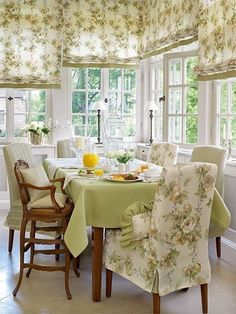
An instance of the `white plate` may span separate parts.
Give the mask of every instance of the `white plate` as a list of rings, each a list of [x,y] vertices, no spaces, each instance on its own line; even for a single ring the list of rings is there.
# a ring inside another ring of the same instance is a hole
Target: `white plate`
[[[142,177],[149,178],[156,178],[160,176],[162,169],[162,167],[157,167],[159,168],[151,169],[144,171],[142,175],[144,176]]]
[[[144,180],[142,178],[138,178],[133,180],[122,180],[116,179],[110,176],[106,176],[108,177],[104,177],[104,179],[109,181],[123,183],[129,183],[140,182]]]

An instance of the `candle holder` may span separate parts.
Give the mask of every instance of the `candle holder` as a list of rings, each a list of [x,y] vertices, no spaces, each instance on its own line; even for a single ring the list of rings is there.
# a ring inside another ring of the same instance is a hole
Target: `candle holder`
[[[146,145],[151,145],[153,142],[153,136],[152,138],[153,130],[153,111],[156,111],[158,108],[155,102],[153,101],[148,101],[145,106],[144,110],[147,111],[149,111],[150,125],[150,134],[149,143]]]
[[[97,110],[97,133],[98,131],[97,143],[95,144],[102,144],[101,139],[101,112],[102,110],[106,110],[106,107],[104,102],[100,100],[101,101],[97,101],[95,105],[94,109]]]

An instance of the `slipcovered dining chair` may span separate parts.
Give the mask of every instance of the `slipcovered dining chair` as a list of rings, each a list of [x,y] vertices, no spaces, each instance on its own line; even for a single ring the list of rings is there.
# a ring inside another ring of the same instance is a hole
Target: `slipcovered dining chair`
[[[28,268],[26,275],[28,278],[32,269],[47,271],[63,271],[65,274],[65,286],[67,298],[71,300],[71,294],[69,288],[70,253],[64,242],[63,236],[66,230],[68,222],[74,207],[73,203],[63,189],[64,178],[59,178],[49,181],[45,171],[41,164],[35,167],[29,167],[28,163],[23,160],[17,160],[14,169],[16,179],[18,184],[19,191],[23,209],[23,213],[20,232],[20,272],[17,285],[12,294],[16,296],[22,281],[24,268]],[[61,254],[65,254],[65,264],[53,266],[39,264],[34,262],[34,256],[37,254],[56,255]],[[61,238],[55,238],[48,239],[37,234],[36,237],[36,231],[43,231],[48,233],[52,232],[61,235]],[[55,245],[55,249],[37,249],[37,245]],[[25,253],[30,249],[30,261],[25,263]],[[56,192],[56,188],[55,183],[61,183],[61,192]],[[26,237],[26,228],[28,223],[30,223],[30,235]],[[74,260],[74,270],[77,276],[79,275]]]
[[[63,139],[65,140],[61,140],[57,141],[57,157],[60,158],[72,158],[76,157],[75,153],[71,150],[70,145],[70,139]]]
[[[5,221],[5,225],[9,228],[9,233],[8,252],[10,253],[12,252],[14,237],[14,230],[20,230],[21,223],[22,217],[22,206],[19,192],[15,175],[14,174],[14,165],[16,161],[21,158],[27,161],[30,166],[34,165],[34,160],[31,149],[29,144],[23,143],[12,143],[3,147],[3,152],[7,173],[8,182],[9,186],[10,198],[10,209],[7,216]]]
[[[177,162],[178,149],[178,145],[170,143],[164,142],[160,143],[152,143],[148,156],[147,161],[163,167],[168,167],[176,164]]]
[[[174,291],[197,285],[201,285],[202,307],[203,314],[208,312],[207,285],[210,280],[211,274],[208,253],[208,232],[213,195],[217,171],[217,166],[209,163],[192,163],[163,169],[161,177],[157,184],[153,208],[143,203],[135,203],[123,211],[121,218],[121,229],[107,230],[104,251],[104,261],[106,269],[106,296],[111,297],[112,277],[113,271],[128,279],[141,288],[153,294],[153,314],[160,314],[160,297],[168,294]]]
[[[198,146],[194,147],[191,158],[191,162],[210,162],[216,164],[218,168],[216,183],[216,188],[220,196],[222,196],[223,191],[224,175],[225,163],[226,165],[227,150],[221,147],[213,146],[201,145],[203,146]],[[226,206],[222,202],[218,202],[218,205],[214,205],[218,207],[219,216],[218,220],[214,219],[211,219],[209,237],[211,238],[216,237],[216,246],[217,256],[221,258],[221,237],[224,233],[225,230],[229,227],[230,219],[230,214]],[[224,225],[223,221],[227,222]]]

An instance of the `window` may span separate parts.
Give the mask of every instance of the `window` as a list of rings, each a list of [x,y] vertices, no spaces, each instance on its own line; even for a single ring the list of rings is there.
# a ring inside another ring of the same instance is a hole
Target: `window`
[[[124,122],[124,126],[123,135],[126,137],[134,137],[136,133],[136,71],[129,69],[109,69],[109,113],[118,113]]]
[[[224,80],[216,82],[217,86],[217,139],[217,144],[222,145],[220,146],[227,147],[229,144],[229,140],[232,147],[236,148],[236,80],[230,79],[232,80]]]
[[[101,100],[101,94],[102,78],[101,74],[102,70],[98,68],[76,68],[72,70],[72,123],[75,128],[75,135],[92,136],[96,136],[97,132],[96,127],[96,112],[92,109],[96,101]]]
[[[162,60],[152,61],[150,65],[151,82],[150,93],[151,99],[155,101],[159,109],[154,114],[154,137],[156,141],[162,141],[166,140],[172,142],[180,144],[192,144],[197,143],[198,137],[198,84],[193,69],[197,62],[197,58],[194,52],[185,51],[185,52],[164,54]]]
[[[72,80],[72,123],[75,128],[75,134],[78,135],[90,136],[97,137],[97,112],[93,110],[94,106],[97,101],[106,99],[108,102],[108,110],[103,114],[108,117],[115,113],[124,121],[124,128],[123,132],[125,137],[134,137],[136,134],[136,70],[128,69],[120,69],[114,68],[110,69],[90,68],[74,68],[71,70]]]
[[[21,131],[24,126],[32,121],[40,121],[45,122],[46,120],[47,106],[46,91],[42,90],[22,90],[0,89],[0,136],[2,140],[11,141],[14,137],[23,136]]]
[[[158,142],[163,140],[163,113],[164,115],[162,101],[160,100],[163,100],[163,62],[159,61],[161,62],[154,63],[152,67],[151,68],[151,95],[150,99],[154,101],[157,105],[158,109],[154,114],[154,124],[153,122],[155,138]]]
[[[166,92],[167,108],[168,138],[169,141],[181,144],[192,144],[197,143],[198,129],[198,87],[195,74],[194,75],[193,69],[197,62],[197,57],[193,56],[181,56],[181,54],[176,54],[176,57],[167,57],[167,88]]]

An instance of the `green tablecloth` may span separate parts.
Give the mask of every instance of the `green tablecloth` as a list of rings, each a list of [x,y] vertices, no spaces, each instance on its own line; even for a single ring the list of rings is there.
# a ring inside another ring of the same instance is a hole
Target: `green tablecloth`
[[[64,237],[66,245],[67,245],[71,253],[75,256],[79,255],[86,247],[88,243],[87,232],[86,226],[102,227],[107,228],[116,228],[120,227],[120,214],[126,207],[138,201],[149,202],[154,199],[156,183],[147,183],[141,182],[131,183],[111,182],[104,179],[94,180],[82,178],[81,179],[75,178],[70,182],[66,188],[67,193],[70,195],[75,205],[75,207],[71,217]],[[63,177],[71,170],[59,168],[56,172],[56,177]]]
[[[70,251],[74,256],[78,256],[86,247],[88,243],[87,232],[86,226],[102,227],[107,228],[116,228],[120,227],[120,217],[121,213],[125,208],[138,201],[147,202],[154,200],[156,183],[148,183],[140,182],[132,183],[112,182],[102,179],[97,181],[84,178],[74,178],[66,187],[67,192],[73,200],[75,207],[69,222],[64,238],[67,245]],[[215,191],[212,207],[211,220],[218,226],[224,230],[228,228],[230,223],[230,214],[220,195]],[[65,177],[68,172],[73,172],[74,170],[60,168],[55,171],[55,177]],[[54,161],[46,159],[44,163],[46,171],[52,168]]]

